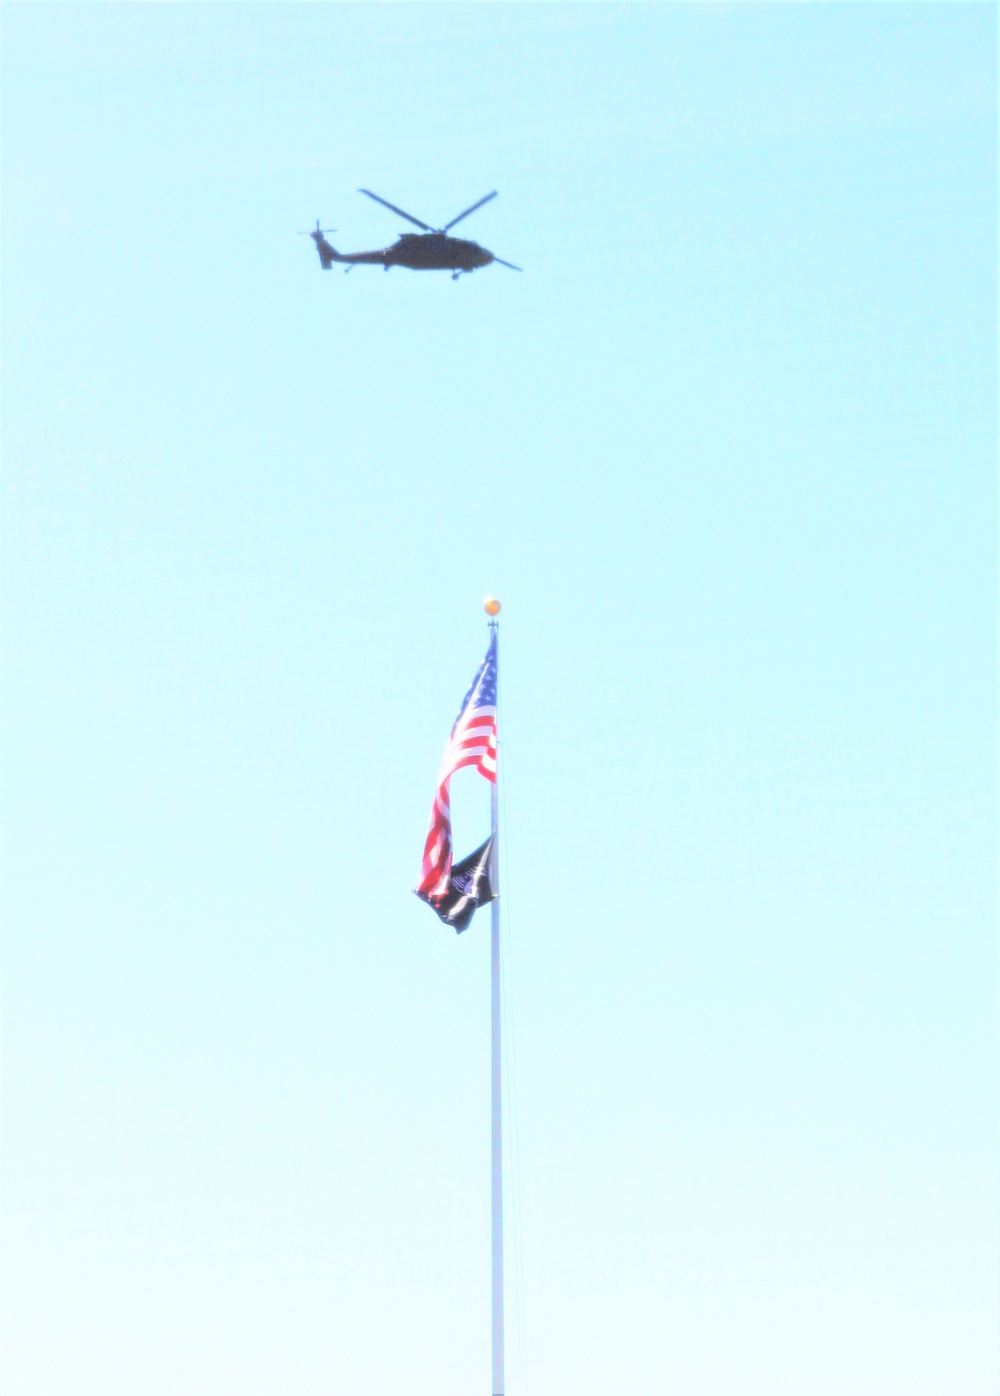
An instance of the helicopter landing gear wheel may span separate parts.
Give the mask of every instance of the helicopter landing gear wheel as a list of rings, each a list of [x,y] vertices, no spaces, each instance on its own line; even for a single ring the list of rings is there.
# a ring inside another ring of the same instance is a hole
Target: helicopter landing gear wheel
[[[454,270],[452,273],[451,278],[453,281],[457,281],[462,273],[460,270]]]

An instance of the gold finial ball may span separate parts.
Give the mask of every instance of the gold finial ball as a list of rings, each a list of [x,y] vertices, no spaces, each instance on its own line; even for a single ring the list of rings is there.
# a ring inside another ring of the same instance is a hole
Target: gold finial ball
[[[495,616],[501,611],[501,604],[496,598],[488,597],[483,602],[484,609],[488,615]]]

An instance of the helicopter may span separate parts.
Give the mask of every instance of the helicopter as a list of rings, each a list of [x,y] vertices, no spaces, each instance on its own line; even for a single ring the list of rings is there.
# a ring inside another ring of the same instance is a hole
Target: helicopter
[[[346,263],[345,271],[349,272],[357,264],[382,265],[387,272],[394,264],[416,270],[444,269],[452,271],[452,280],[457,280],[460,275],[495,262],[517,271],[522,269],[498,257],[474,241],[448,236],[449,230],[472,213],[497,196],[497,191],[490,192],[440,229],[435,229],[367,189],[359,189],[362,193],[425,231],[418,234],[403,232],[392,246],[382,249],[352,253],[340,253],[326,240],[325,233],[336,230],[320,228],[320,223],[308,234],[315,242],[323,270],[329,270],[334,262]]]

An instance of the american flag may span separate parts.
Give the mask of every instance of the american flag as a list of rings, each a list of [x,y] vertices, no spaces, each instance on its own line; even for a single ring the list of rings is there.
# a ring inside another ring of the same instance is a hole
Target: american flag
[[[444,751],[423,856],[420,881],[415,891],[431,903],[448,894],[452,859],[450,804],[450,779],[455,772],[465,766],[475,766],[491,783],[496,781],[497,757],[497,639],[494,633],[485,657],[465,698]]]

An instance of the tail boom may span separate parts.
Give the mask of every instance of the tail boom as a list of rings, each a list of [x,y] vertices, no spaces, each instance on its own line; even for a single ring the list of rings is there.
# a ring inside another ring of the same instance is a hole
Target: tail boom
[[[387,256],[385,250],[344,254],[337,251],[326,239],[321,231],[317,230],[310,234],[316,245],[322,268],[327,271],[334,263],[387,265]]]

